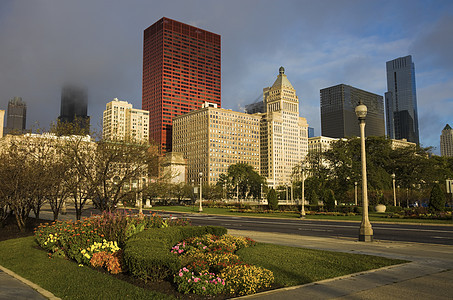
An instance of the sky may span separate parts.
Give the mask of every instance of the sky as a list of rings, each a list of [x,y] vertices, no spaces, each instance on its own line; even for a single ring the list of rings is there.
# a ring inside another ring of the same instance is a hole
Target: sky
[[[420,137],[421,146],[432,146],[434,154],[440,154],[439,145],[441,131],[448,122],[453,127],[453,1],[391,0],[322,0],[318,1],[290,0],[269,1],[265,0],[133,0],[126,1],[108,0],[36,0],[32,1],[0,0],[0,109],[6,110],[8,101],[15,96],[21,97],[27,104],[27,128],[46,128],[59,117],[62,86],[68,83],[86,88],[88,93],[88,111],[93,128],[100,130],[102,121],[101,117],[106,104],[115,98],[132,103],[135,108],[141,108],[142,63],[143,57],[143,31],[159,19],[165,16],[221,35],[222,51],[222,107],[239,111],[262,96],[263,88],[271,86],[277,77],[279,66],[283,67],[299,98],[301,114],[315,130],[315,135],[320,135],[320,89],[342,83],[384,96],[387,90],[385,62],[411,54],[415,65]]]

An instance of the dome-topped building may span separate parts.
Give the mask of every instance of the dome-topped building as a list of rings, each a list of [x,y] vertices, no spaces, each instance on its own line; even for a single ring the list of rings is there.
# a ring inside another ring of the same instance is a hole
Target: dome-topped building
[[[269,186],[275,187],[291,183],[292,168],[299,164],[304,159],[308,152],[308,125],[306,119],[299,116],[299,100],[296,94],[296,91],[285,74],[285,68],[280,66],[278,75],[272,86],[263,89],[263,99],[265,110],[262,121],[261,130],[261,175],[266,177]]]

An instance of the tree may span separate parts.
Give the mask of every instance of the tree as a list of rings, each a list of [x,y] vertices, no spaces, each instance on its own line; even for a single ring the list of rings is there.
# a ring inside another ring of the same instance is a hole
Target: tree
[[[309,201],[310,205],[318,205],[319,199],[318,195],[314,189],[312,189],[309,197]]]
[[[438,211],[443,211],[445,208],[446,198],[445,200],[445,195],[441,189],[440,185],[437,183],[432,187],[429,203],[429,207],[431,210]]]
[[[277,210],[278,208],[278,201],[276,192],[272,187],[267,194],[268,208],[271,210]]]
[[[93,188],[93,202],[98,209],[110,211],[115,210],[116,205],[132,190],[136,192],[142,192],[146,184],[142,184],[142,180],[147,178],[150,171],[149,165],[157,154],[154,147],[151,147],[147,144],[129,143],[125,141],[103,141],[97,142],[94,160],[94,172],[88,172],[86,175],[90,184]]]
[[[245,163],[238,163],[229,166],[228,171],[226,175],[221,175],[218,180],[217,184],[223,188],[227,188],[230,194],[238,197],[243,199],[247,199],[250,195],[257,199],[261,198],[261,186],[265,184],[265,179],[256,172],[252,166]]]
[[[331,190],[329,189],[325,191],[323,199],[324,201],[324,206],[327,211],[331,212],[335,211],[335,199],[334,192]]]

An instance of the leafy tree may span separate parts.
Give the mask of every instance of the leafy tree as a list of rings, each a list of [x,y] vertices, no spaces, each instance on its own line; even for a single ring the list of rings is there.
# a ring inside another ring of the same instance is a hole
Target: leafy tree
[[[278,201],[276,191],[272,188],[271,188],[268,193],[267,196],[268,206],[270,210],[277,210],[278,208]]]
[[[327,211],[331,212],[335,211],[335,199],[334,192],[330,189],[329,189],[325,191],[323,199],[324,201],[324,206]]]
[[[312,189],[309,197],[309,201],[310,205],[318,205],[319,199],[318,195],[314,189]]]
[[[443,211],[445,208],[446,198],[445,200],[445,195],[441,189],[439,184],[435,183],[432,189],[429,202],[429,207],[431,210],[438,211]]]
[[[221,186],[228,189],[228,193],[234,197],[237,195],[239,198],[246,199],[252,196],[256,199],[259,199],[261,196],[261,188],[265,183],[265,179],[261,176],[254,170],[253,166],[243,163],[238,163],[229,166],[228,171],[226,175],[221,174],[217,183],[217,185]]]

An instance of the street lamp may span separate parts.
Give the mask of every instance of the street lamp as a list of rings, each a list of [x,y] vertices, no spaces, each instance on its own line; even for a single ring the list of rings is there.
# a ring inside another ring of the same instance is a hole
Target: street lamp
[[[301,174],[302,178],[301,182],[302,200],[301,212],[300,217],[302,219],[304,219],[306,214],[305,211],[305,206],[304,208],[305,201],[304,192],[304,188],[305,174],[304,176],[305,170],[305,163],[302,163],[301,166]]]
[[[203,174],[201,171],[199,174],[200,190],[199,206],[199,212],[202,212],[203,211],[202,204],[202,178]]]
[[[368,217],[368,208],[367,185],[366,163],[365,142],[365,120],[367,113],[367,107],[360,101],[358,106],[356,106],[355,111],[359,121],[360,128],[361,150],[362,174],[362,188],[363,206],[362,221],[360,226],[359,235],[359,241],[371,242],[373,239],[373,232],[371,224]]]
[[[396,175],[394,173],[390,176],[392,176],[393,188],[393,192],[394,204],[395,208],[397,205],[396,198],[396,194],[395,181]]]
[[[357,207],[358,203],[357,199],[358,197],[357,192],[357,188],[358,182],[356,181],[354,182],[355,188],[355,204]]]

